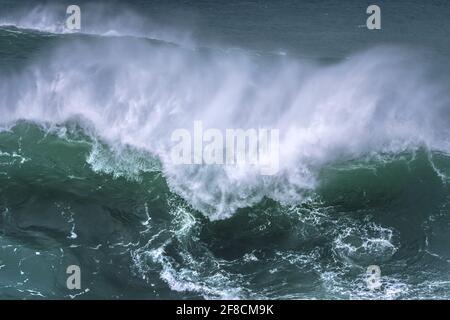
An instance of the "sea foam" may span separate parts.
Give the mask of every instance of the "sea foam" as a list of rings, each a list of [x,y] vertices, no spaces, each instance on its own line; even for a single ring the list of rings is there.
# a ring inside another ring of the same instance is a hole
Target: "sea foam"
[[[162,170],[171,189],[211,219],[223,219],[231,216],[237,209],[250,206],[267,197],[285,204],[300,202],[308,192],[316,187],[319,172],[324,165],[333,161],[382,152],[398,152],[423,146],[444,152],[449,151],[449,91],[445,77],[430,76],[436,66],[420,54],[412,54],[405,48],[394,47],[375,48],[350,57],[333,65],[324,65],[287,56],[277,57],[253,57],[242,52],[225,53],[212,50],[204,52],[189,47],[155,44],[144,39],[108,37],[94,43],[83,38],[72,39],[69,35],[57,48],[30,63],[21,73],[0,79],[0,128],[22,119],[44,123],[58,124],[74,118],[94,129],[95,135],[118,152],[126,146],[147,152],[161,162]],[[275,176],[260,176],[258,168],[221,165],[175,165],[170,161],[171,135],[178,128],[192,128],[194,121],[202,121],[206,127],[222,130],[240,128],[265,128],[278,129],[280,133],[280,169]],[[94,152],[88,161],[97,165]],[[39,30],[41,24],[30,26]]]

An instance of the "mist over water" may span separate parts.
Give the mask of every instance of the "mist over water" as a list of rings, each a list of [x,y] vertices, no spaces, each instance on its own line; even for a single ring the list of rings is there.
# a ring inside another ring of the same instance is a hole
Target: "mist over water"
[[[0,24],[0,298],[241,298],[320,298],[447,298],[449,281],[448,200],[450,98],[447,47],[420,34],[395,41],[398,33],[386,34],[393,26],[388,14],[386,27],[369,46],[371,33],[354,23],[351,33],[345,21],[365,21],[364,6],[348,1],[341,5],[351,11],[338,11],[334,33],[342,23],[342,42],[354,38],[352,45],[342,48],[336,39],[327,46],[316,38],[306,41],[306,26],[296,39],[297,24],[288,12],[292,10],[305,19],[315,6],[309,1],[277,7],[278,16],[262,25],[261,19],[274,8],[269,2],[244,8],[254,10],[241,34],[225,33],[225,26],[242,23],[242,4],[191,4],[184,21],[179,22],[180,4],[149,3],[138,1],[108,6],[81,3],[84,26],[79,34],[64,29],[65,7],[57,3],[18,7],[11,1],[1,1]],[[274,176],[262,176],[257,167],[208,165],[175,165],[170,159],[172,131],[182,128],[192,131],[194,122],[201,121],[206,128],[278,129],[280,133],[280,168]],[[78,264],[83,272],[83,290],[71,291],[65,287],[67,265]],[[367,266],[376,264],[381,267],[383,287],[375,291],[368,290],[364,279]],[[290,36],[280,40],[277,31],[265,38],[258,26],[275,25],[284,13],[287,22],[280,27]],[[317,15],[315,23],[340,6],[330,1]],[[428,5],[429,12],[448,10],[447,6]],[[413,1],[406,14],[417,14]],[[198,31],[211,23],[209,35]],[[398,29],[405,28],[404,19],[398,19]],[[311,34],[319,32],[311,21]],[[440,24],[430,21],[429,29]],[[351,12],[364,13],[355,17]]]

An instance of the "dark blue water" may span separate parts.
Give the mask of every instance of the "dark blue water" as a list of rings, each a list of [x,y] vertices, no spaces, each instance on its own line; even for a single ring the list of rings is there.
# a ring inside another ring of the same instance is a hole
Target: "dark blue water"
[[[447,1],[381,1],[381,30],[366,29],[368,1],[80,1],[82,29],[74,33],[65,27],[67,1],[20,1],[0,0],[0,298],[5,299],[225,299],[448,299],[450,272],[449,228],[450,122],[449,66],[450,6]],[[191,128],[196,120],[214,129],[274,127],[280,131],[280,170],[273,176],[262,176],[247,168],[200,165],[177,166],[169,161],[170,136],[176,128]],[[81,272],[81,288],[72,290],[67,287],[67,267],[77,265]],[[368,266],[379,265],[381,286],[373,290],[366,284]]]

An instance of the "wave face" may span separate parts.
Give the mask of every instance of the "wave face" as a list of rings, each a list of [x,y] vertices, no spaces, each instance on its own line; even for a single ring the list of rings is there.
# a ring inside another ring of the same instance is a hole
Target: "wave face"
[[[400,45],[378,46],[341,57],[311,59],[309,54],[291,54],[278,50],[258,50],[196,43],[190,35],[128,10],[112,16],[104,6],[88,6],[87,27],[80,33],[67,32],[61,25],[58,5],[38,6],[25,14],[24,8],[14,8],[8,16],[0,17],[0,192],[0,298],[145,298],[268,299],[448,298],[449,280],[448,251],[450,148],[450,99],[448,62],[437,50]],[[276,175],[262,177],[256,167],[193,165],[173,165],[170,156],[174,144],[170,136],[178,127],[192,131],[195,120],[210,128],[274,128],[280,131],[280,168]],[[81,265],[84,289],[75,293],[66,289],[66,266]],[[383,285],[380,290],[368,290],[364,276],[368,265],[380,265]],[[104,23],[92,23],[94,16],[104,19]],[[2,5],[14,6],[6,0]]]

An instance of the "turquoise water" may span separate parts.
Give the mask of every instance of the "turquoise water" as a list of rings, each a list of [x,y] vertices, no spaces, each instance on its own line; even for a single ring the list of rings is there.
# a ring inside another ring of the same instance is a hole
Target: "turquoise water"
[[[64,29],[65,5],[59,2],[0,1],[0,299],[404,299],[449,299],[450,165],[448,34],[448,2],[394,1],[382,2],[382,30],[369,32],[365,27],[365,8],[372,3],[361,1],[255,1],[237,2],[182,1],[78,2],[82,10],[82,32],[72,33]],[[280,169],[273,177],[230,166],[174,165],[169,161],[171,132],[178,128],[191,128],[198,119],[211,129],[271,127],[280,130]],[[381,288],[372,291],[366,285],[366,268],[377,264],[381,270]],[[75,264],[81,269],[81,290],[68,290],[66,268]]]

